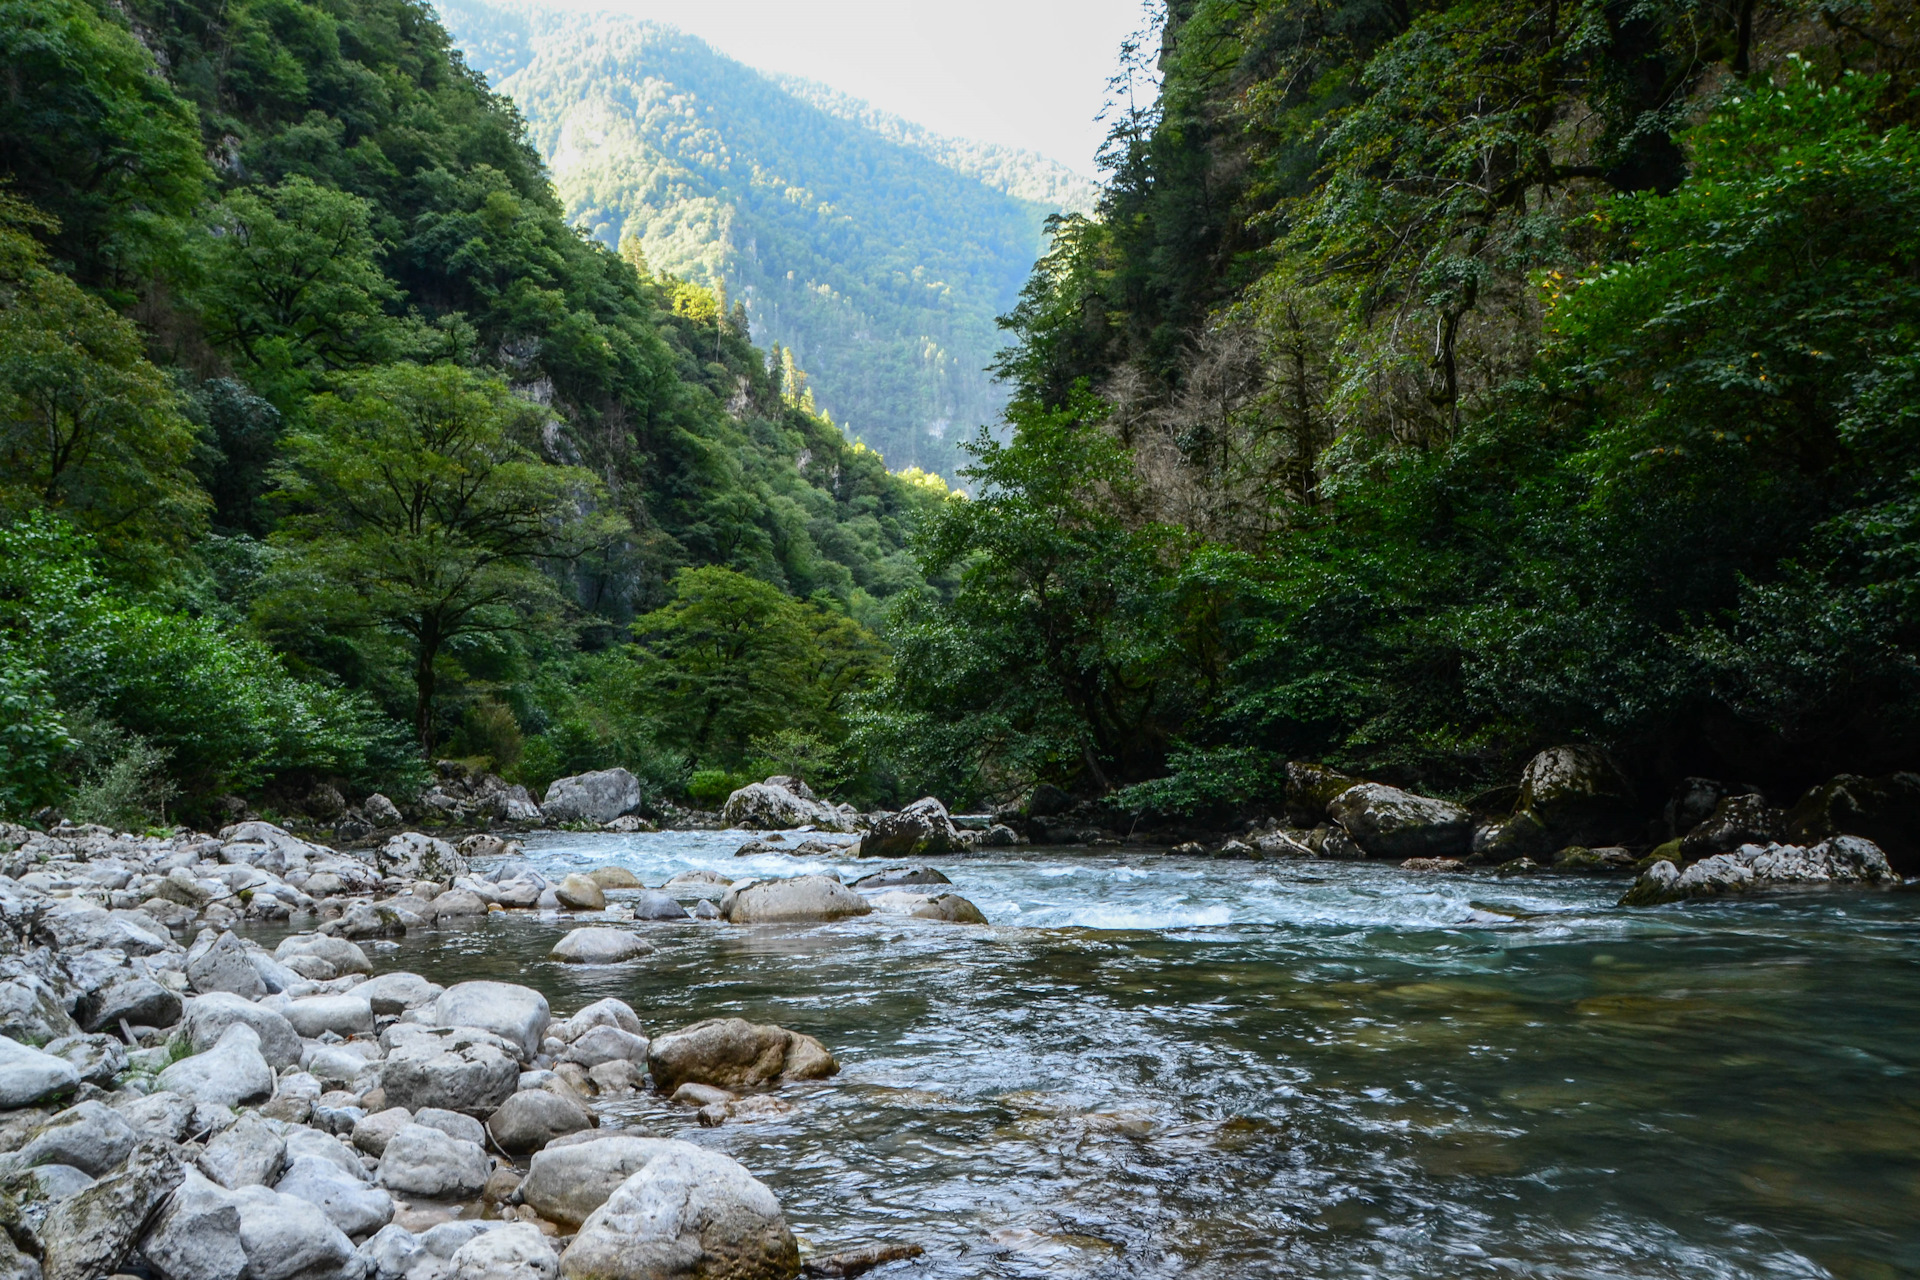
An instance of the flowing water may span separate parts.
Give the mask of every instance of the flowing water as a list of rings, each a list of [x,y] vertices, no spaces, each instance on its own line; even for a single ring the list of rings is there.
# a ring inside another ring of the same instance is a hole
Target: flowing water
[[[776,1121],[698,1129],[691,1112],[650,1097],[615,1110],[614,1121],[726,1150],[774,1188],[805,1248],[823,1253],[872,1241],[919,1242],[928,1254],[898,1273],[942,1277],[1895,1277],[1920,1272],[1920,894],[1816,894],[1628,912],[1613,907],[1621,881],[1416,875],[1373,864],[1207,862],[1143,851],[1024,849],[940,864],[995,923],[979,929],[879,916],[820,926],[638,925],[661,950],[627,966],[573,969],[543,959],[568,920],[517,915],[405,942],[379,959],[448,982],[485,975],[537,985],[561,1013],[608,994],[630,1002],[653,1032],[721,1014],[774,1022],[820,1037],[843,1064],[834,1080],[782,1090],[797,1109]],[[621,863],[655,886],[679,870],[710,867],[732,876],[833,870],[850,880],[875,864],[730,857],[745,832],[536,836],[527,855],[550,873]]]

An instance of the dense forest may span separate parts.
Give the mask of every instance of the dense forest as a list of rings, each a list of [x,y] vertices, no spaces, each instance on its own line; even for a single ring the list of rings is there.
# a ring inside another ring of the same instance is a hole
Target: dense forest
[[[756,350],[729,300],[570,226],[518,116],[455,51],[430,10],[406,0],[4,1],[0,56],[0,809],[132,822],[212,815],[237,790],[281,812],[381,786],[410,795],[445,756],[539,787],[560,773],[622,763],[662,799],[710,801],[745,776],[780,768],[861,803],[1007,801],[1044,782],[1136,812],[1215,816],[1274,804],[1288,759],[1305,758],[1459,797],[1507,781],[1534,750],[1561,741],[1603,745],[1651,795],[1695,773],[1790,791],[1840,770],[1879,772],[1920,762],[1920,180],[1914,12],[1893,2],[1387,5],[1368,0],[1178,0],[1163,13],[1154,92],[1116,120],[1097,209],[1053,220],[1051,245],[1005,320],[1006,430],[973,443],[967,500],[847,439],[808,398],[792,354]]]
[[[1110,178],[1096,217],[1064,219],[1009,324],[1012,441],[981,441],[973,476],[983,500],[938,512],[925,534],[924,566],[963,573],[952,600],[903,605],[888,692],[893,740],[950,793],[1006,791],[1035,776],[1137,808],[1197,813],[1275,804],[1287,759],[1308,758],[1462,797],[1511,780],[1532,751],[1559,741],[1607,746],[1655,799],[1684,774],[1736,778],[1790,794],[1839,770],[1877,772],[1920,764],[1920,476],[1920,224],[1914,8],[1891,0],[1657,0],[1641,4],[1354,0],[1173,0],[1131,72],[1162,78],[1152,105],[1120,118],[1103,158]]]
[[[662,795],[683,795],[693,771],[815,759],[846,735],[847,698],[885,653],[871,629],[889,600],[929,590],[906,545],[920,513],[949,499],[937,480],[897,477],[817,413],[709,290],[621,258],[568,225],[517,114],[462,62],[429,8],[402,0],[105,3],[9,0],[0,25],[0,588],[0,810],[18,816],[52,804],[70,816],[126,824],[211,815],[236,790],[281,813],[381,786],[410,798],[437,756],[459,757],[539,788],[559,773],[626,763]],[[690,714],[719,698],[724,715]]]
[[[974,430],[999,420],[1007,395],[987,369],[1003,342],[994,319],[1011,306],[1045,244],[1048,216],[1092,207],[1094,184],[1035,154],[941,137],[814,84],[764,75],[671,28],[611,14],[444,0],[438,8],[472,65],[525,114],[533,144],[549,160],[566,215],[613,249],[631,240],[652,265],[714,288],[743,308],[755,338],[793,351],[819,407],[897,468],[918,467],[951,477]]]

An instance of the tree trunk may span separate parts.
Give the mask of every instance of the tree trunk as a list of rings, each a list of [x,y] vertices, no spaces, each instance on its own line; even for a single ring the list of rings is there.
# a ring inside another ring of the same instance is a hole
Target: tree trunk
[[[441,639],[437,623],[423,619],[420,627],[415,676],[416,686],[416,702],[415,721],[416,735],[426,759],[431,760],[433,755],[433,702],[435,690],[435,661]]]

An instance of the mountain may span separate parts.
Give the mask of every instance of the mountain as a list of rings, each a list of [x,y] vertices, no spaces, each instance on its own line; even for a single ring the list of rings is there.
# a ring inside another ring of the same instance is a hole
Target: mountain
[[[984,370],[1001,344],[996,318],[1011,308],[1043,245],[1048,216],[1091,207],[1094,185],[1051,160],[1015,149],[946,138],[809,81],[760,73],[669,27],[614,15],[543,11],[443,0],[439,11],[472,66],[516,103],[551,171],[568,217],[612,248],[634,239],[650,266],[723,288],[726,299],[744,305],[756,341],[790,348],[822,409],[895,466],[950,472],[959,460],[957,444],[998,418],[1006,396]]]

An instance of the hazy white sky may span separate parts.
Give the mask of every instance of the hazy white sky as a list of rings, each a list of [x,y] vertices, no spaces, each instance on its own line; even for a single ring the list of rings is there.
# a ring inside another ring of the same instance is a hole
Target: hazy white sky
[[[1142,0],[723,0],[574,0],[574,7],[616,10],[677,25],[752,67],[806,76],[939,132],[1029,148],[1092,176],[1094,154],[1106,130],[1094,121],[1105,102],[1121,42],[1148,21]]]

